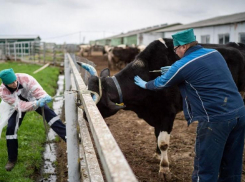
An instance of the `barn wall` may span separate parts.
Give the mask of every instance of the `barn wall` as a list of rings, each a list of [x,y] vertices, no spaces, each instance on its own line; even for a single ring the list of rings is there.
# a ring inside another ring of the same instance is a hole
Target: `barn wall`
[[[142,36],[142,45],[148,46],[146,45],[148,45],[155,40],[159,38],[162,38],[163,37],[163,33],[151,32],[147,33],[143,33]],[[139,38],[138,41],[139,42]],[[137,44],[139,45],[141,44]]]
[[[90,41],[89,42],[90,45],[95,45],[96,40],[95,42],[95,40],[92,40]]]
[[[110,45],[113,46],[117,46],[121,44],[123,44],[123,38],[115,38],[111,39]]]
[[[40,41],[40,39],[22,39],[14,38],[16,39],[10,38],[12,39],[0,39],[0,43],[7,43],[22,42],[27,42],[36,41]]]
[[[108,39],[102,39],[100,40],[96,40],[96,44],[99,45],[109,45],[110,44],[110,40]]]
[[[237,27],[235,24],[234,28],[237,32],[238,34],[235,38],[235,42],[241,42],[240,35],[240,33],[243,33],[244,35],[245,31],[245,22],[244,22],[237,24]],[[244,43],[245,45],[245,42],[243,42]]]
[[[213,43],[218,44],[219,42],[218,35],[220,34],[224,34],[228,33],[230,36],[229,42],[239,42],[240,40],[240,33],[245,33],[245,22],[241,22],[243,23],[239,23],[224,25],[214,26],[198,28],[194,28],[194,32],[196,36],[197,41],[201,43],[201,36],[204,35],[210,35],[210,43]],[[172,38],[172,36],[171,35],[179,31],[181,30],[178,30],[178,31],[166,32],[164,33],[164,37],[167,38]]]
[[[130,46],[135,45],[137,45],[137,35],[133,35],[133,36],[124,37],[123,40],[123,44]]]
[[[96,40],[96,44],[99,45],[105,45],[105,40]]]

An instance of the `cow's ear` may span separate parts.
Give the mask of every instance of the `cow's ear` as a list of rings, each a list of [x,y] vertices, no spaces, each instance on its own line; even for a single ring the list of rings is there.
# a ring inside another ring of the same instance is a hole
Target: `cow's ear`
[[[106,69],[103,69],[100,74],[100,77],[108,77],[109,76],[110,78],[110,71],[107,67]]]

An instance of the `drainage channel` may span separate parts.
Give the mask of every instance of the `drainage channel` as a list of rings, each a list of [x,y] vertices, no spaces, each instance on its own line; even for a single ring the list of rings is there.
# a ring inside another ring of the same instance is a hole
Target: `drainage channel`
[[[56,169],[55,161],[56,163],[56,144],[54,141],[55,138],[57,134],[56,134],[51,128],[48,133],[48,137],[50,141],[50,144],[49,144],[47,139],[46,138],[47,142],[45,145],[45,150],[43,155],[44,161],[44,165],[42,169],[41,170],[41,179],[38,181],[43,182],[56,182],[57,178]],[[61,117],[63,104],[63,97],[56,97],[53,102],[53,109],[56,114]],[[63,94],[64,90],[64,75],[59,75],[58,82],[57,81],[58,87],[58,88],[55,96],[59,96]],[[51,151],[50,149],[51,147]]]

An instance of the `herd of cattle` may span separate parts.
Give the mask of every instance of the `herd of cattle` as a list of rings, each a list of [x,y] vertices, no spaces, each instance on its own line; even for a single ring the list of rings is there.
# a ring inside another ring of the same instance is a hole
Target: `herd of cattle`
[[[88,89],[98,93],[99,95],[99,87],[102,87],[102,95],[100,100],[97,105],[103,117],[108,117],[116,113],[121,109],[134,111],[138,116],[138,117],[143,119],[149,124],[155,128],[155,134],[157,141],[156,153],[160,155],[160,167],[159,172],[160,176],[166,180],[170,179],[170,172],[167,152],[169,145],[169,140],[176,114],[182,110],[182,99],[179,90],[177,86],[161,90],[153,91],[143,89],[134,84],[134,76],[139,75],[143,80],[147,81],[155,79],[161,73],[151,73],[150,70],[158,70],[162,67],[171,65],[180,58],[174,53],[172,39],[159,39],[150,44],[141,52],[139,51],[135,57],[130,55],[133,61],[129,63],[120,71],[112,77],[110,77],[110,70],[107,68],[102,71],[99,76],[91,76],[88,85]],[[225,45],[209,44],[202,44],[203,47],[216,49],[222,54],[225,59],[240,93],[245,93],[245,45],[241,43],[229,43]],[[122,49],[116,49],[112,52],[114,56],[119,55],[115,52]],[[116,104],[121,102],[125,104]],[[103,85],[99,85],[100,82]]]
[[[120,45],[115,47],[96,45],[92,46],[88,45],[80,45],[80,50],[79,55],[82,56],[91,56],[93,51],[99,51],[103,53],[103,55],[107,55],[108,61],[108,65],[109,69],[114,70],[120,70],[126,66],[129,63],[134,60],[135,56],[145,48],[146,47],[142,45],[137,47],[131,47],[124,45]]]

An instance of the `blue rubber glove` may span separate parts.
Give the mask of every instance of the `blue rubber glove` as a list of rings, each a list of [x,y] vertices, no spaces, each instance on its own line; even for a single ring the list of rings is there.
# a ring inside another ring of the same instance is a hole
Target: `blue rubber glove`
[[[78,66],[79,65],[86,70],[92,75],[98,76],[97,75],[97,73],[94,67],[90,65],[85,63],[77,62]]]
[[[48,95],[42,98],[37,101],[37,105],[40,107],[42,107],[46,104],[52,101],[52,98]]]
[[[135,83],[137,85],[141,87],[142,88],[146,89],[146,83],[148,83],[143,80],[142,80],[138,75],[134,77]]]
[[[164,66],[166,67],[161,67],[161,71],[162,75],[166,73],[171,67],[172,66]]]
[[[93,102],[94,101],[96,101],[96,95],[92,95]]]

